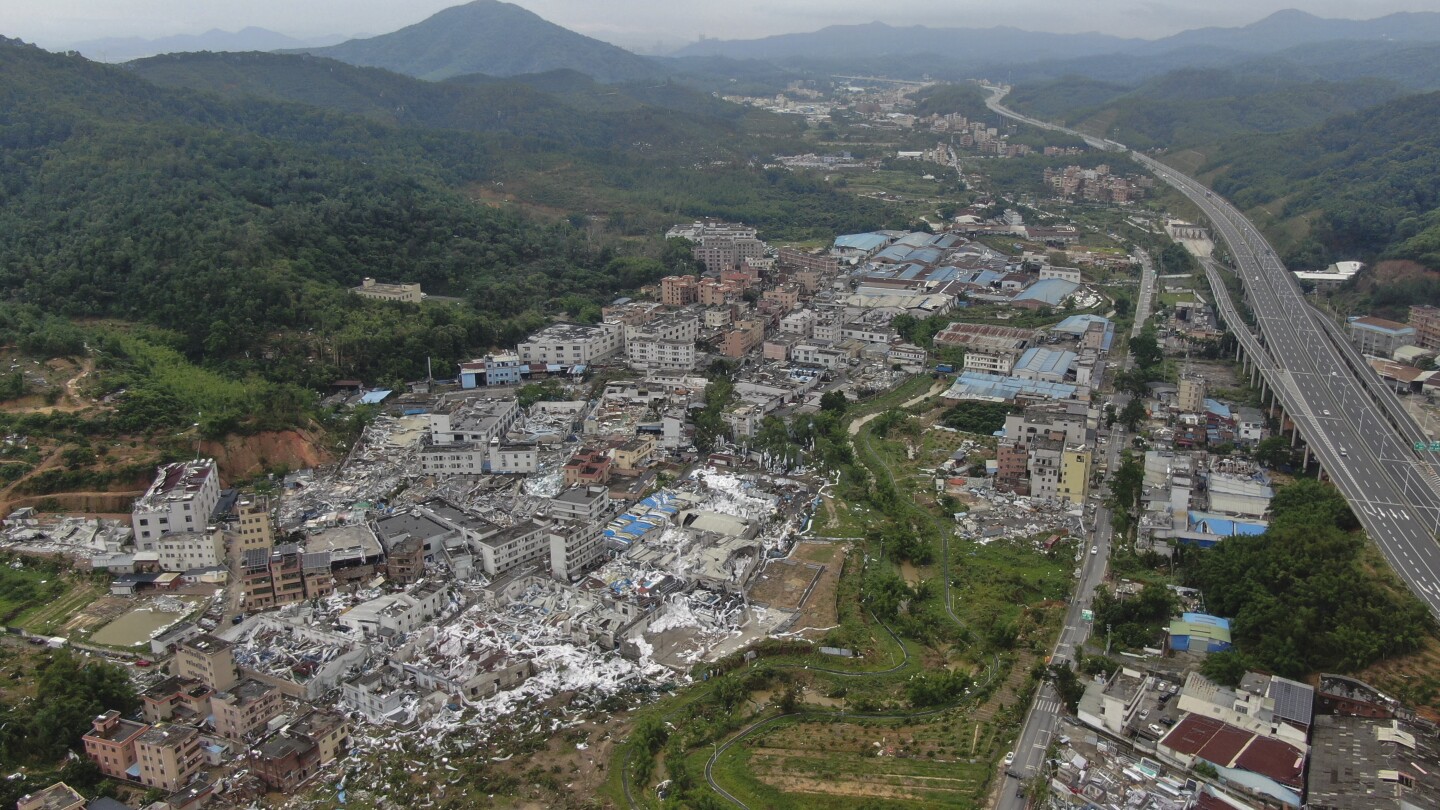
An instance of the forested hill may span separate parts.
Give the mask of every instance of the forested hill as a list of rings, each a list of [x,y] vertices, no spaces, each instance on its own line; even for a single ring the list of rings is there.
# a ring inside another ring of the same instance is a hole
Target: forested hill
[[[1440,270],[1440,92],[1406,97],[1356,114],[1340,116],[1313,127],[1286,134],[1237,138],[1206,149],[1209,159],[1200,171],[1216,190],[1246,209],[1267,208],[1260,221],[1273,234],[1302,233],[1285,248],[1289,262],[1299,268],[1321,267],[1337,259],[1403,258],[1417,261]],[[1439,288],[1430,300],[1440,299]]]
[[[607,83],[660,77],[661,69],[654,63],[618,47],[579,34],[545,20],[524,8],[497,0],[476,0],[467,4],[446,9],[422,21],[395,32],[323,48],[307,49],[309,53],[325,56],[355,65],[385,68],[416,77],[432,80],[473,73],[506,76],[570,68]]]
[[[658,239],[666,222],[707,215],[746,219],[771,237],[805,238],[885,225],[880,204],[841,193],[805,176],[746,169],[744,157],[694,169],[694,157],[677,168],[673,156],[754,146],[720,132],[697,143],[661,143],[669,151],[577,149],[546,138],[398,126],[307,106],[159,88],[129,71],[6,41],[0,48],[0,304],[30,303],[59,315],[116,317],[174,329],[178,349],[239,379],[248,373],[315,386],[344,375],[391,383],[422,374],[427,354],[440,367],[493,345],[511,343],[526,329],[561,312],[583,317],[607,298],[653,280],[679,266]],[[364,277],[421,282],[427,292],[464,297],[472,306],[405,308],[364,301],[344,291]],[[547,205],[542,219],[517,206],[485,204],[499,188],[507,197]]]
[[[1338,82],[1283,78],[1245,70],[1185,69],[1163,75],[1133,87],[1078,77],[1015,87],[1007,99],[1016,109],[1097,135],[1114,138],[1136,148],[1196,146],[1246,132],[1273,133],[1315,125],[1334,115],[1353,112],[1394,98],[1402,92],[1398,85],[1386,80],[1361,78]]]
[[[564,71],[507,79],[472,75],[444,82],[425,81],[378,68],[362,68],[315,56],[260,53],[186,53],[159,56],[128,63],[125,67],[138,76],[162,86],[198,90],[240,100],[249,98],[297,102],[400,126],[502,133],[589,148],[610,149],[643,141],[659,151],[675,147],[693,152],[702,142],[715,143],[739,134],[741,118],[757,118],[746,109],[675,84],[649,82],[640,86],[602,85],[577,72]]]

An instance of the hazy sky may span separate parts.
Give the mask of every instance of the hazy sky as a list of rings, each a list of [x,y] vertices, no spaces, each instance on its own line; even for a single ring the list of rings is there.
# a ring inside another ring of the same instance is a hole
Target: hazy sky
[[[1252,22],[1278,9],[1297,8],[1328,17],[1373,17],[1396,11],[1440,11],[1440,0],[1181,0],[970,0],[761,0],[732,0],[716,3],[688,0],[519,0],[518,4],[570,29],[632,48],[674,47],[703,35],[716,38],[747,38],[878,20],[892,24],[980,27],[1006,24],[1033,30],[1072,32],[1099,30],[1120,35],[1152,38],[1206,25],[1235,26]],[[385,33],[418,21],[458,0],[133,0],[0,0],[0,33],[52,48],[98,37],[123,36],[153,37],[256,26],[299,37]]]

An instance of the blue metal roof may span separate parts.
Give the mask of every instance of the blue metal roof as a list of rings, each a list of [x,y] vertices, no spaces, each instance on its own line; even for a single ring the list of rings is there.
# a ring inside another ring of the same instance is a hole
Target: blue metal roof
[[[962,372],[956,379],[954,383],[944,396],[951,399],[999,400],[1010,401],[1021,395],[1043,397],[1060,400],[1073,399],[1078,389],[1075,385],[1023,379],[979,372]]]
[[[393,392],[390,390],[375,390],[362,395],[360,400],[360,404],[379,404]]]
[[[1043,279],[1035,283],[1014,298],[1017,300],[1032,300],[1039,301],[1053,306],[1058,305],[1067,297],[1077,290],[1079,285],[1075,283],[1061,279]]]
[[[915,249],[910,246],[897,244],[889,247],[881,251],[874,257],[877,261],[882,260],[887,260],[897,262],[902,262],[906,260]]]
[[[1249,522],[1241,521],[1225,516],[1193,511],[1188,513],[1188,517],[1191,531],[1227,537],[1234,536],[1256,536],[1266,532],[1267,526],[1264,522]]]
[[[1212,413],[1224,419],[1232,419],[1232,413],[1229,407],[1216,400],[1207,398],[1204,401],[1205,408],[1208,413]]]
[[[837,248],[844,248],[868,251],[876,250],[885,245],[890,241],[888,237],[875,233],[841,235],[835,239],[833,245]]]
[[[1082,335],[1092,323],[1110,324],[1109,320],[1101,316],[1092,314],[1077,314],[1068,317],[1054,326],[1050,327],[1051,331],[1062,332],[1077,336]]]
[[[1067,373],[1078,357],[1076,353],[1068,351],[1050,349],[1042,347],[1034,347],[1029,349],[1024,353],[1016,364],[1012,373],[1023,371],[1038,374],[1047,374],[1063,376]]]

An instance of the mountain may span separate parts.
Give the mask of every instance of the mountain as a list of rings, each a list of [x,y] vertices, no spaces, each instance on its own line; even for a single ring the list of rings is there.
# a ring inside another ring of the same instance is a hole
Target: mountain
[[[1440,42],[1440,12],[1402,12],[1368,20],[1328,19],[1292,9],[1279,11],[1259,21],[1242,27],[1193,29],[1137,46],[1131,52],[1157,54],[1192,47],[1201,47],[1253,53],[1270,53],[1300,46],[1327,42],[1351,40],[1422,42]]]
[[[722,56],[737,59],[785,60],[796,59],[833,59],[840,55],[861,57],[928,54],[944,55],[961,54],[967,63],[1012,59],[1018,53],[1044,53],[1052,59],[1114,52],[1125,48],[1130,40],[1095,33],[1061,34],[1031,32],[1009,27],[971,29],[961,28],[932,28],[920,25],[900,27],[874,22],[869,24],[829,26],[814,32],[778,35],[754,40],[703,40],[686,46],[675,53],[676,57]]]
[[[604,83],[650,79],[662,75],[656,64],[620,48],[564,29],[516,5],[495,0],[477,0],[467,4],[446,9],[418,23],[388,34],[365,39],[356,39],[329,47],[302,49],[306,52],[359,66],[378,67],[432,81],[465,74],[504,76],[547,72],[559,69],[576,70]]]
[[[1342,82],[1298,80],[1237,68],[1232,70],[1212,69],[1180,69],[1130,87],[1076,76],[1012,89],[1010,99],[1016,108],[1039,117],[1058,120],[1083,131],[1112,137],[1140,149],[1200,146],[1242,133],[1283,131],[1315,125],[1332,116],[1357,111],[1403,94],[1395,83],[1377,79],[1358,79]]]
[[[236,32],[231,32],[214,29],[199,35],[181,35],[152,39],[133,37],[97,39],[76,43],[69,48],[95,61],[118,63],[165,53],[211,51],[219,52],[238,51],[265,51],[326,46],[340,42],[345,38],[338,36],[324,37],[301,40],[258,27],[248,27]]]
[[[1240,206],[1261,213],[1258,221],[1276,240],[1293,267],[1318,268],[1338,259],[1407,259],[1440,270],[1440,102],[1440,93],[1407,96],[1357,113],[1334,117],[1316,126],[1277,135],[1247,136],[1209,145],[1201,150],[1209,158],[1198,168],[1201,177]],[[1432,283],[1427,300],[1440,298],[1440,283]]]
[[[159,56],[127,63],[124,69],[159,86],[204,91],[232,100],[255,99],[301,103],[398,126],[504,134],[585,148],[612,149],[640,140],[659,145],[712,143],[739,134],[741,120],[753,112],[672,82],[605,85],[571,69],[504,78],[474,74],[435,83],[376,68],[358,67],[326,58],[300,54],[244,53],[184,53]]]

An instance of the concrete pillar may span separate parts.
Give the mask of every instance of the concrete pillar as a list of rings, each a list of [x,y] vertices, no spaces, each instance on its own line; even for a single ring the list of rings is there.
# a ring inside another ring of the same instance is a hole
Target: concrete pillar
[[[1237,340],[1236,344],[1236,359],[1237,361],[1242,359],[1241,343]]]
[[[1304,448],[1304,452],[1302,470],[1308,469],[1311,458],[1310,450],[1307,443]]]
[[[1298,425],[1292,425],[1292,442],[1291,446],[1292,450],[1296,447],[1298,443],[1299,437]]]

